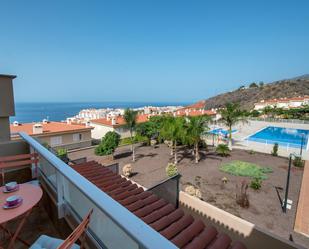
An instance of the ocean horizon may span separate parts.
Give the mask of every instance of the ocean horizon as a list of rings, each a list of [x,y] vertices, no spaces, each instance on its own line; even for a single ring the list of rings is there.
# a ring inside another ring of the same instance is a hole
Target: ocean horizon
[[[115,102],[112,101],[108,102],[15,102],[15,116],[10,117],[10,122],[19,121],[17,122],[23,123],[38,122],[47,119],[51,121],[62,121],[69,117],[75,116],[79,111],[83,109],[96,108],[136,108],[146,106],[182,106],[190,104],[189,102]]]

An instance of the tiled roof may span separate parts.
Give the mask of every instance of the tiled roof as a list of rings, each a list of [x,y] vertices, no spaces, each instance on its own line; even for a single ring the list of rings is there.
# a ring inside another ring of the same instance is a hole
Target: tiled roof
[[[191,105],[184,107],[186,109],[204,109],[206,104],[206,101],[204,100],[197,102]]]
[[[200,110],[194,109],[181,109],[176,112],[176,116],[195,116],[210,115],[208,116],[216,115],[216,112],[211,110],[202,110],[198,109]]]
[[[274,99],[262,100],[258,103],[255,104],[263,104],[280,103],[285,103],[297,101],[298,103],[298,101],[302,101],[309,100],[309,96],[304,96],[300,97],[284,98]]]
[[[114,116],[115,122],[114,126],[112,123],[112,118],[106,119],[108,118],[104,118],[91,120],[91,122],[98,124],[107,125],[105,126],[110,126],[114,127],[121,126],[125,125],[125,121],[123,117],[121,116],[116,116],[115,118]],[[141,114],[137,116],[137,123],[141,123],[149,121],[148,120],[148,116],[150,115],[145,114]]]
[[[49,122],[47,123],[40,123],[43,127],[43,133],[39,134],[34,134],[37,135],[42,135],[56,133],[68,132],[79,131],[90,130],[94,128],[90,127],[86,127],[85,125],[75,124],[69,124],[61,122]],[[33,125],[37,124],[35,123],[24,123],[16,126],[12,124],[10,125],[10,129],[11,133],[24,132],[25,132],[29,135],[33,135]]]
[[[185,109],[184,108],[177,110],[175,113],[176,116],[186,116],[188,112],[188,116],[193,116],[210,115],[214,115],[217,113],[211,110],[203,110],[197,109],[199,110],[193,109]],[[115,124],[112,123],[112,118],[104,118],[91,120],[92,123],[99,124],[112,127],[117,127],[125,125],[125,121],[123,117],[124,116],[115,116],[114,119]],[[152,115],[146,114],[139,114],[137,117],[137,123],[143,123],[148,121],[150,116],[156,116],[159,114],[150,114]]]
[[[207,226],[200,220],[194,219],[191,215],[185,214],[183,210],[175,207],[161,198],[149,191],[145,191],[140,187],[123,177],[114,173],[110,170],[94,161],[72,166],[75,170],[94,184],[99,188],[121,204],[150,226],[172,242],[179,248],[192,249],[247,249],[241,242],[232,243],[231,239],[225,233],[220,233],[212,226]]]

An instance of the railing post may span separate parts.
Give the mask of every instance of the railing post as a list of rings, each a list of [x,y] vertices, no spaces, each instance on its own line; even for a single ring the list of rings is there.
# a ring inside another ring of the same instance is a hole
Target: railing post
[[[58,217],[59,219],[64,217],[65,215],[65,210],[64,193],[64,177],[57,169],[56,173],[57,191],[57,201]]]

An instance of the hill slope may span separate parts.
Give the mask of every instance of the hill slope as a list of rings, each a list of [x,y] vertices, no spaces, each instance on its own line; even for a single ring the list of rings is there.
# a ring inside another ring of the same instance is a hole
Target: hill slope
[[[302,76],[275,82],[258,87],[252,87],[243,89],[239,89],[234,91],[218,95],[202,101],[197,103],[203,103],[206,109],[216,108],[224,106],[228,102],[239,102],[243,109],[251,109],[254,107],[254,103],[264,100],[276,98],[291,97],[309,95],[309,74]]]

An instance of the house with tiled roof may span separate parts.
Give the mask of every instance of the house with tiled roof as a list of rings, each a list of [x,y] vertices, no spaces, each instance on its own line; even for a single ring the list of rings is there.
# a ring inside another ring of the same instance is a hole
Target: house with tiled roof
[[[16,121],[11,124],[10,125],[11,136],[12,140],[21,139],[15,134],[19,132],[24,132],[33,137],[38,138],[41,142],[45,143],[54,148],[60,148],[74,149],[78,148],[91,146],[91,130],[94,128],[89,126],[79,124],[59,122],[54,122],[43,120],[42,122],[32,123],[20,123]]]
[[[309,104],[309,96],[297,96],[299,97],[285,98],[271,99],[265,100],[261,100],[261,101],[254,104],[254,109],[257,110],[261,110],[265,108],[265,107],[269,107],[273,108],[274,107],[286,109],[297,108],[304,106]]]
[[[123,116],[108,116],[104,118],[96,119],[89,121],[90,126],[94,128],[92,131],[92,138],[97,139],[101,139],[107,132],[112,131],[116,132],[122,137],[120,138],[125,138],[130,136],[129,130],[126,126]],[[207,115],[215,119],[217,115],[216,110],[209,110],[190,108],[181,108],[174,112],[173,111],[173,116],[200,116]],[[138,114],[137,119],[137,123],[143,123],[149,121],[151,116],[161,115],[159,114]]]
[[[122,137],[120,138],[125,138],[130,136],[129,130],[126,126],[125,120],[124,120],[123,116],[118,115],[120,116],[108,116],[104,118],[96,119],[92,120],[89,122],[91,127],[93,127],[92,134],[92,138],[97,139],[101,139],[107,132],[112,131],[116,132]],[[137,123],[141,123],[146,122],[148,121],[151,115],[149,114],[139,114],[137,117]]]

